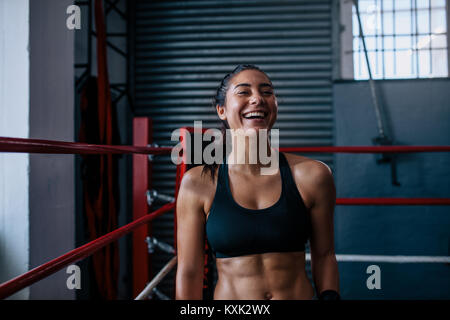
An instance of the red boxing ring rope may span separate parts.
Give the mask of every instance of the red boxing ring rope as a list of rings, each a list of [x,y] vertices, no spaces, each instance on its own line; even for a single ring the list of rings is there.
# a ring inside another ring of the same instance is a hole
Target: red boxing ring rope
[[[316,153],[410,153],[433,152],[450,152],[450,146],[394,146],[336,146],[314,147],[288,147],[278,148],[282,152],[293,152]]]
[[[58,271],[64,267],[88,256],[110,243],[130,232],[134,229],[150,221],[175,207],[175,203],[170,203],[163,206],[157,210],[124,226],[121,227],[90,242],[63,255],[37,267],[0,285],[0,299],[3,299],[24,288]]]
[[[450,198],[336,198],[336,205],[450,205]]]
[[[84,258],[140,226],[175,207],[175,203],[169,203],[157,210],[84,245],[27,272],[0,285],[0,299],[5,298],[22,289],[54,273],[68,265]],[[145,147],[89,144],[48,140],[0,137],[0,152],[14,152],[56,154],[170,154],[172,147]],[[290,147],[278,148],[282,152],[325,153],[407,153],[430,152],[450,152],[450,146],[326,146],[324,147]],[[335,205],[450,205],[450,198],[338,198]]]
[[[144,147],[128,146],[106,145],[98,145],[82,143],[68,142],[48,140],[18,138],[0,137],[0,152],[17,152],[34,153],[57,154],[137,154],[169,154],[172,148],[168,147]]]
[[[106,145],[97,145],[82,143],[20,138],[0,137],[0,152],[17,152],[36,153],[59,154],[124,154],[128,153],[151,154],[167,154],[171,152],[172,147],[142,147],[128,146]],[[431,152],[450,152],[450,146],[325,146],[323,147],[283,147],[278,149],[282,152],[326,153],[408,153]]]

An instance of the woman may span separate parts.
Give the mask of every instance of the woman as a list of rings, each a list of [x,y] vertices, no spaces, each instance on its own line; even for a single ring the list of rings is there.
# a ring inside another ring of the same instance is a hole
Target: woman
[[[279,170],[273,175],[261,175],[261,169],[268,165],[243,163],[197,166],[187,171],[183,178],[177,200],[177,246],[178,264],[176,278],[176,299],[202,299],[205,236],[216,254],[216,263],[218,278],[214,293],[214,299],[226,300],[293,299],[339,299],[339,285],[337,264],[334,251],[333,212],[335,201],[335,190],[331,171],[324,163],[296,155],[279,153]],[[225,128],[236,129],[270,130],[275,123],[278,106],[271,81],[265,73],[254,65],[240,65],[225,77],[217,91],[215,102],[217,113]],[[305,272],[305,242],[310,239],[312,273],[317,295]],[[236,142],[232,139],[232,149],[226,160],[235,159]],[[248,161],[249,144],[245,144],[245,153]]]

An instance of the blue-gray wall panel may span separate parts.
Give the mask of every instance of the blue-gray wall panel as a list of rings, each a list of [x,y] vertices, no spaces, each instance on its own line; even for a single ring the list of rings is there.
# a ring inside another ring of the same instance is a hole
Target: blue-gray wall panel
[[[450,234],[450,208],[446,206],[337,206],[335,216],[336,252],[343,254],[449,256]],[[335,178],[338,197],[450,197],[450,153],[417,153],[399,155],[397,167],[400,186],[392,186],[389,164],[376,164],[376,154],[335,154]],[[450,145],[450,81],[446,79],[428,79],[424,80],[395,80],[377,81],[390,122],[392,132],[397,143],[403,145]],[[381,267],[382,290],[368,290],[365,283],[368,276],[365,271],[370,263],[340,262],[341,287],[344,297],[354,299],[420,299],[450,298],[450,266],[446,264],[389,264],[375,263]],[[368,84],[364,81],[334,83],[333,108],[335,116],[335,145],[372,145],[371,139],[377,135],[376,121]]]

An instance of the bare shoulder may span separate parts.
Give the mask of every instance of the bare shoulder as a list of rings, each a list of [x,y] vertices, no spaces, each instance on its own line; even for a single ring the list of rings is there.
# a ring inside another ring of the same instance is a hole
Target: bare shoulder
[[[204,165],[200,165],[192,168],[185,172],[183,176],[181,186],[190,190],[194,191],[198,191],[203,189],[210,188],[214,183],[210,177],[209,173],[203,173]]]
[[[311,208],[313,204],[323,200],[318,199],[331,198],[332,200],[335,195],[335,187],[332,172],[328,165],[320,161],[305,157],[292,154],[286,154],[286,158],[291,169],[292,175],[299,191],[304,201],[308,208]]]
[[[313,180],[332,179],[332,172],[329,166],[321,161],[316,160],[302,156],[297,155],[293,154],[285,153],[288,162],[295,179],[306,180]]]
[[[202,203],[208,202],[209,199],[214,196],[217,178],[214,182],[208,172],[207,174],[203,172],[204,165],[200,165],[192,168],[186,172],[183,176],[180,187],[180,194],[183,194],[183,197],[189,197],[191,201],[198,201]]]

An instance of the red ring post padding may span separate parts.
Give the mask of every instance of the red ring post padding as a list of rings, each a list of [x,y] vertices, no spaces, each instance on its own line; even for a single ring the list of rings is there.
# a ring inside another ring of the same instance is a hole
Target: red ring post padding
[[[157,210],[124,226],[117,229],[90,242],[63,255],[37,267],[0,285],[0,299],[3,299],[24,288],[58,271],[64,267],[88,256],[110,243],[130,232],[136,228],[150,221],[175,207],[175,203],[170,203],[163,206]]]

